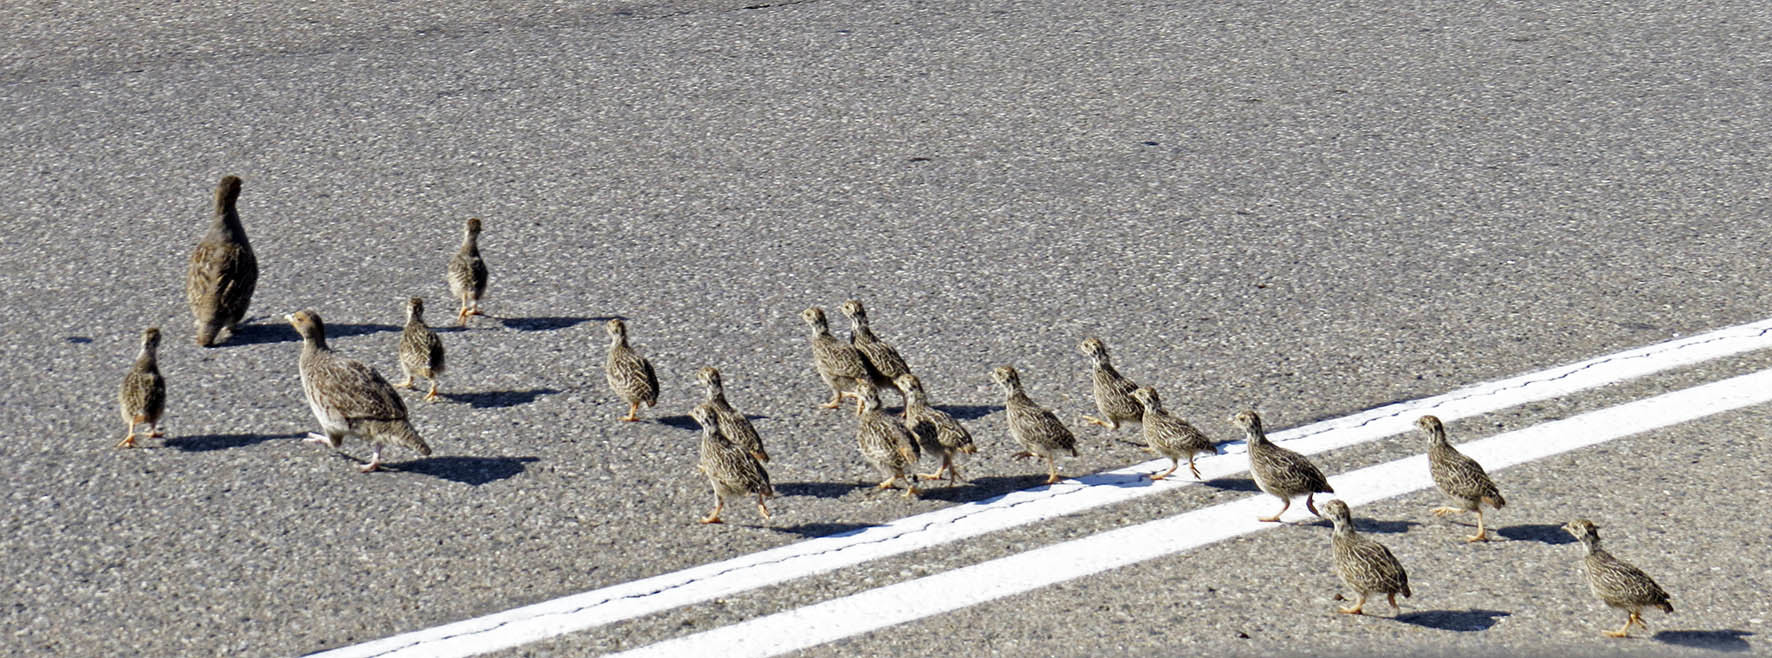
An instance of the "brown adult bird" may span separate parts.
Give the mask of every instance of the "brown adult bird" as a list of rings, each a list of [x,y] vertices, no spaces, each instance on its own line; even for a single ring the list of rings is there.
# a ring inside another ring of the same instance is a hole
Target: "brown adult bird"
[[[429,383],[429,390],[423,399],[434,402],[438,397],[437,386],[446,368],[444,346],[439,336],[424,323],[423,316],[423,300],[418,297],[411,297],[407,303],[407,318],[403,329],[398,351],[399,362],[406,379],[398,387],[413,389],[415,377],[423,376]]]
[[[1143,415],[1142,405],[1131,395],[1138,387],[1134,382],[1119,373],[1112,365],[1105,343],[1096,337],[1088,337],[1079,344],[1079,350],[1092,360],[1092,390],[1100,417],[1083,416],[1085,421],[1111,429],[1118,429],[1121,424],[1141,422]]]
[[[880,411],[880,403],[877,391],[870,383],[864,383],[861,389],[862,410],[859,416],[856,438],[861,455],[887,479],[878,484],[879,489],[892,489],[900,479],[906,485],[905,498],[920,494],[913,479],[906,474],[919,461],[920,453],[916,439],[903,424]]]
[[[1260,489],[1282,499],[1283,507],[1272,516],[1258,518],[1264,522],[1278,522],[1280,517],[1289,507],[1292,498],[1301,494],[1307,495],[1306,506],[1313,515],[1320,516],[1313,502],[1314,493],[1334,493],[1321,471],[1303,455],[1275,444],[1266,438],[1260,417],[1253,411],[1243,411],[1233,417],[1232,422],[1245,430],[1247,437],[1247,449],[1253,478]]]
[[[704,407],[713,413],[722,435],[746,451],[760,462],[768,462],[769,458],[760,436],[748,418],[729,403],[725,395],[720,371],[712,367],[703,367],[698,372],[698,380],[703,387],[707,399],[697,407]]]
[[[457,253],[453,255],[448,264],[446,278],[452,294],[460,303],[458,314],[458,324],[464,324],[468,316],[481,315],[480,302],[484,297],[488,281],[488,271],[478,249],[477,241],[482,229],[481,219],[471,218],[466,221],[463,240]]]
[[[811,343],[816,371],[832,392],[832,398],[821,408],[832,409],[839,407],[844,396],[857,398],[858,414],[860,410],[860,394],[856,392],[865,384],[871,386],[872,376],[860,352],[853,345],[837,340],[830,332],[823,308],[813,306],[802,311],[801,317],[811,330]]]
[[[230,335],[245,316],[258,280],[258,264],[237,212],[237,203],[242,183],[240,178],[230,175],[222,178],[215,191],[213,220],[207,233],[198,244],[189,259],[185,289],[187,301],[194,318],[196,344],[206,347],[216,344],[218,335],[225,331]]]
[[[606,324],[606,331],[611,339],[605,366],[606,379],[611,388],[630,406],[628,414],[619,420],[629,422],[639,421],[637,414],[641,404],[651,407],[656,405],[659,392],[659,384],[652,365],[636,350],[629,345],[627,330],[624,322],[618,318],[609,320]]]
[[[161,332],[156,326],[143,330],[140,339],[140,349],[132,367],[123,380],[118,398],[122,417],[128,425],[127,435],[115,446],[121,448],[135,447],[137,425],[148,424],[147,437],[152,438],[164,437],[164,433],[158,427],[164,411],[166,396],[165,382],[157,366],[157,351],[161,338]]]
[[[895,389],[896,378],[910,373],[910,369],[898,351],[873,333],[865,309],[860,301],[852,299],[845,302],[840,308],[841,312],[850,319],[852,325],[850,342],[862,356],[872,382],[876,387]]]
[[[369,366],[336,353],[326,343],[324,324],[315,310],[304,310],[285,316],[303,338],[299,368],[304,394],[324,433],[310,435],[306,442],[322,443],[337,450],[346,436],[358,436],[370,443],[372,450],[371,460],[360,469],[366,473],[377,470],[381,463],[381,451],[385,445],[395,445],[429,456],[432,450],[410,424],[407,408],[394,388],[377,372]]]
[[[748,451],[732,442],[722,433],[720,423],[712,409],[704,404],[691,409],[691,415],[702,428],[698,468],[707,478],[716,498],[716,503],[710,514],[698,520],[703,524],[722,523],[720,516],[726,497],[752,495],[756,496],[758,512],[766,521],[771,516],[764,499],[775,495],[766,470]]]
[[[1215,444],[1202,432],[1187,422],[1168,413],[1164,408],[1156,391],[1148,386],[1133,390],[1132,397],[1139,402],[1143,411],[1141,430],[1147,446],[1158,454],[1171,459],[1172,465],[1168,470],[1148,476],[1153,480],[1165,479],[1179,467],[1180,459],[1185,458],[1192,474],[1199,480],[1200,473],[1195,463],[1195,456],[1199,454],[1216,454]]]
[[[945,472],[951,484],[964,481],[955,462],[956,455],[976,453],[976,447],[969,432],[949,414],[929,404],[927,395],[917,375],[907,373],[898,377],[894,382],[906,400],[905,425],[917,438],[923,452],[938,456],[941,460],[941,465],[935,473],[919,474],[921,479],[940,480]]]
[[[1430,439],[1428,458],[1432,478],[1440,490],[1460,504],[1456,507],[1442,506],[1430,510],[1435,516],[1442,517],[1450,514],[1473,511],[1477,514],[1478,529],[1476,534],[1465,539],[1469,542],[1484,541],[1487,537],[1482,504],[1487,503],[1498,511],[1507,504],[1493,482],[1479,463],[1460,452],[1449,443],[1443,424],[1434,415],[1424,415],[1417,420],[1417,425]]]
[[[1592,593],[1610,607],[1626,610],[1628,614],[1626,623],[1617,630],[1603,632],[1607,637],[1627,637],[1632,625],[1640,625],[1647,631],[1648,627],[1641,617],[1642,608],[1656,607],[1671,615],[1674,611],[1668,593],[1642,570],[1615,557],[1601,547],[1598,526],[1586,519],[1579,519],[1566,524],[1562,527],[1583,544],[1587,552],[1584,559],[1585,574]]]
[[[1345,584],[1356,593],[1357,598],[1351,607],[1337,609],[1343,614],[1363,614],[1363,606],[1368,596],[1374,594],[1384,594],[1394,611],[1401,612],[1395,598],[1398,593],[1407,598],[1412,596],[1406,572],[1400,563],[1388,549],[1377,541],[1359,535],[1354,528],[1349,507],[1340,499],[1333,499],[1325,503],[1325,512],[1334,525],[1332,548],[1335,571]]]
[[[1075,437],[1053,412],[1037,404],[1026,394],[1017,372],[1013,367],[1005,365],[993,369],[992,378],[1004,389],[1006,397],[1005,408],[1011,435],[1024,449],[1011,456],[1016,459],[1039,457],[1047,462],[1049,469],[1049,477],[1045,484],[1055,484],[1061,479],[1055,463],[1057,453],[1068,450],[1074,458],[1078,454]]]

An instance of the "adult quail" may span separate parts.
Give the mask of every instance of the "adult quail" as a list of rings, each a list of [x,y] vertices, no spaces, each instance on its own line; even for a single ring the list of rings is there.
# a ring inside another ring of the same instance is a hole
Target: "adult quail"
[[[609,320],[606,324],[606,331],[611,339],[605,366],[606,379],[611,388],[630,406],[628,414],[619,420],[628,422],[639,421],[637,414],[641,404],[651,407],[656,405],[659,392],[659,384],[652,365],[629,344],[625,323],[618,318]]]
[[[488,281],[488,270],[478,250],[477,241],[482,229],[481,219],[471,218],[466,221],[463,240],[459,250],[451,258],[447,267],[447,281],[452,294],[460,304],[457,320],[462,325],[470,315],[483,315],[479,305],[484,296]]]
[[[898,480],[904,480],[906,486],[905,497],[911,497],[920,493],[913,480],[905,474],[916,464],[920,456],[917,440],[903,424],[880,411],[880,403],[877,391],[870,383],[864,383],[860,390],[862,409],[859,417],[856,438],[861,455],[886,478],[878,486],[879,490],[893,488]]]
[[[1107,349],[1099,338],[1088,337],[1079,344],[1079,350],[1093,360],[1092,389],[1100,417],[1082,416],[1087,422],[1117,430],[1122,423],[1140,422],[1144,414],[1140,403],[1130,395],[1139,386],[1116,371],[1111,363]]]
[[[1313,515],[1321,516],[1313,504],[1314,493],[1334,493],[1321,471],[1303,455],[1275,444],[1266,438],[1259,416],[1253,411],[1243,411],[1233,417],[1232,422],[1245,430],[1247,437],[1247,448],[1252,476],[1260,489],[1282,499],[1283,507],[1272,516],[1258,518],[1264,522],[1278,522],[1280,517],[1289,507],[1292,498],[1301,494],[1307,495],[1306,506]]]
[[[811,343],[816,371],[832,392],[832,398],[821,408],[832,409],[837,408],[845,396],[858,398],[858,413],[860,408],[859,394],[855,392],[865,384],[871,385],[871,376],[860,352],[853,346],[838,340],[831,334],[823,309],[815,306],[805,309],[800,315],[811,330]]]
[[[756,495],[758,512],[766,520],[771,517],[764,500],[775,495],[766,470],[748,451],[730,441],[722,432],[721,424],[713,410],[704,404],[691,409],[691,415],[702,428],[698,468],[707,478],[716,498],[715,506],[709,514],[699,520],[702,524],[722,523],[720,516],[726,496]]]
[[[895,389],[895,382],[898,377],[910,373],[910,369],[898,351],[875,335],[871,330],[866,312],[860,301],[851,299],[845,302],[840,308],[841,312],[850,319],[852,326],[850,342],[862,356],[875,387]]]
[[[1431,476],[1439,489],[1458,503],[1458,507],[1446,506],[1434,508],[1432,512],[1437,518],[1456,513],[1473,511],[1477,514],[1478,529],[1476,534],[1465,539],[1470,542],[1485,541],[1487,536],[1482,506],[1485,502],[1499,511],[1507,503],[1479,463],[1460,452],[1449,443],[1442,423],[1436,416],[1424,415],[1415,424],[1431,439],[1428,454]]]
[[[1156,391],[1148,386],[1133,390],[1132,396],[1140,405],[1143,410],[1141,429],[1146,444],[1153,451],[1172,460],[1171,468],[1160,473],[1150,474],[1150,480],[1161,480],[1172,474],[1179,466],[1179,460],[1185,457],[1192,474],[1199,480],[1200,473],[1195,463],[1195,455],[1200,454],[1216,454],[1216,448],[1212,440],[1186,421],[1171,415],[1164,409]]]
[[[1346,585],[1356,593],[1356,600],[1351,607],[1337,609],[1343,614],[1361,614],[1367,597],[1374,594],[1384,594],[1394,611],[1401,611],[1395,600],[1397,593],[1407,598],[1412,595],[1405,570],[1391,552],[1379,542],[1361,536],[1355,530],[1349,508],[1346,503],[1338,499],[1333,499],[1325,503],[1325,512],[1334,525],[1332,548],[1335,571]]]
[[[713,367],[703,367],[698,372],[698,379],[706,394],[706,400],[696,408],[707,408],[716,420],[722,435],[746,451],[760,462],[768,462],[769,458],[759,435],[748,418],[729,403],[724,393],[721,373]]]
[[[307,442],[322,443],[336,449],[346,436],[359,436],[372,445],[372,458],[360,470],[370,472],[380,468],[382,447],[389,445],[410,449],[428,457],[432,450],[410,424],[407,409],[395,389],[377,372],[369,366],[338,354],[327,345],[323,321],[314,310],[304,310],[285,316],[303,339],[299,368],[304,394],[324,434],[311,434]]]
[[[121,414],[128,426],[127,435],[115,446],[122,448],[135,447],[137,425],[148,424],[147,437],[152,438],[164,437],[164,433],[157,427],[164,411],[166,396],[165,382],[157,366],[157,351],[161,338],[161,331],[156,327],[150,327],[141,332],[140,349],[132,368],[124,377],[118,397]]]
[[[954,461],[957,454],[972,454],[977,451],[970,433],[949,414],[931,406],[918,376],[907,373],[896,378],[895,383],[906,400],[905,425],[917,438],[923,452],[937,455],[941,460],[941,466],[935,473],[919,474],[922,479],[939,480],[945,472],[951,483],[957,483],[963,480]]]
[[[1011,456],[1017,459],[1039,457],[1047,462],[1050,474],[1046,484],[1056,484],[1060,479],[1054,458],[1059,451],[1069,451],[1073,457],[1078,454],[1075,437],[1053,412],[1042,407],[1027,396],[1017,372],[1013,367],[1005,365],[994,368],[992,378],[1004,389],[1006,397],[1005,408],[1011,435],[1024,449]]]
[[[423,300],[418,297],[411,297],[407,303],[407,319],[403,329],[398,351],[399,362],[406,378],[398,387],[413,389],[415,376],[423,376],[429,383],[429,390],[423,399],[434,402],[438,396],[437,392],[438,380],[445,371],[445,351],[440,337],[426,325],[423,319]]]
[[[241,178],[230,175],[222,178],[215,191],[213,220],[208,231],[190,255],[185,288],[187,301],[194,318],[196,344],[206,347],[216,344],[218,336],[225,330],[229,335],[245,316],[258,279],[258,264],[237,212],[237,202],[241,189]]]
[[[1589,520],[1579,519],[1566,524],[1562,527],[1583,544],[1587,551],[1584,561],[1586,579],[1593,594],[1611,607],[1629,611],[1626,623],[1617,630],[1603,632],[1608,637],[1627,637],[1632,625],[1642,625],[1645,631],[1649,628],[1640,615],[1645,607],[1657,607],[1670,614],[1674,612],[1668,593],[1643,571],[1613,556],[1601,547],[1596,525]]]

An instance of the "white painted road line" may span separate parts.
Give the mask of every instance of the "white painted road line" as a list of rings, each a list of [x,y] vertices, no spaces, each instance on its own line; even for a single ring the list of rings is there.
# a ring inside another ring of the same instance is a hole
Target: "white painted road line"
[[[854,532],[812,539],[744,556],[316,654],[330,658],[397,655],[466,656],[516,646],[907,552],[1194,484],[1186,480],[1147,481],[1142,475],[1168,466],[1165,459],[1145,463],[909,517]],[[1275,433],[1272,438],[1308,455],[1410,431],[1415,417],[1432,412],[1449,421],[1772,346],[1772,318],[1451,391],[1446,394],[1383,406],[1364,412]],[[1200,460],[1202,475],[1208,479],[1244,471],[1247,460],[1222,456]],[[1222,444],[1226,456],[1243,452],[1241,440]]]
[[[623,657],[717,655],[728,658],[773,656],[904,623],[1275,527],[1254,519],[1272,509],[1275,500],[1264,494],[1107,532],[666,641],[617,654]],[[1765,370],[1461,444],[1460,449],[1493,471],[1553,455],[1772,400],[1772,370]],[[1331,477],[1331,486],[1353,506],[1433,487],[1425,455],[1417,455]]]

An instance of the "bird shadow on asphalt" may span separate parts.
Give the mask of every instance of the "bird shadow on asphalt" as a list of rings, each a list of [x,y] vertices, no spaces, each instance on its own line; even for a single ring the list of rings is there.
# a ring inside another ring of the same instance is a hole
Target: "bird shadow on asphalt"
[[[932,405],[936,409],[944,412],[957,420],[975,420],[1003,410],[1003,405]]]
[[[1576,540],[1558,524],[1523,524],[1504,527],[1494,528],[1495,533],[1510,540],[1529,540],[1553,545],[1574,543]]]
[[[974,502],[1021,490],[1044,485],[1047,477],[1044,473],[1012,476],[989,476],[974,478],[955,485],[947,485],[945,480],[939,481],[928,481],[929,487],[921,490],[920,497],[924,499],[960,503]]]
[[[465,403],[474,408],[507,408],[530,403],[543,396],[557,394],[562,390],[551,388],[535,388],[537,389],[501,391],[487,391],[467,393],[440,393],[439,397],[455,402]]]
[[[1751,632],[1731,629],[1727,630],[1670,630],[1657,632],[1651,639],[1667,644],[1683,647],[1705,649],[1727,652],[1745,652],[1751,650],[1751,645],[1745,638],[1755,634]]]
[[[237,326],[233,334],[219,347],[287,342],[298,342],[302,339],[290,324],[281,321],[271,322],[269,318],[256,318],[249,323]],[[325,323],[325,334],[329,338],[401,331],[401,326],[382,324],[339,324]]]
[[[1380,534],[1398,534],[1407,532],[1411,528],[1422,524],[1418,522],[1405,520],[1383,520],[1355,517],[1353,521],[1356,530],[1361,533]],[[1297,525],[1314,526],[1328,528],[1333,528],[1333,523],[1325,518]]]
[[[606,322],[612,319],[619,319],[628,320],[623,316],[616,315],[612,316],[574,317],[569,316],[549,317],[499,318],[498,321],[506,328],[521,331],[549,331],[563,329],[589,322]]]
[[[235,433],[233,434],[213,434],[194,436],[168,438],[164,443],[165,447],[185,452],[202,452],[231,449],[245,447],[273,440],[303,438],[307,433],[273,434]]]
[[[416,473],[475,487],[513,477],[523,472],[526,464],[540,461],[539,457],[504,457],[442,456],[415,460],[406,462],[383,464],[383,468],[391,471]]]
[[[844,536],[856,534],[868,528],[875,527],[880,524],[860,523],[825,523],[807,523],[790,526],[761,526],[767,529],[782,533],[791,534],[805,538]]]
[[[699,431],[700,427],[698,423],[694,421],[692,417],[688,415],[674,415],[672,416],[661,416],[656,419],[657,423],[684,430]]]
[[[1513,614],[1505,611],[1479,609],[1468,610],[1430,610],[1401,614],[1394,617],[1396,621],[1431,629],[1462,632],[1484,631],[1496,625],[1500,619]]]
[[[1252,478],[1244,477],[1223,477],[1201,482],[1204,486],[1227,491],[1250,492],[1261,492]]]
[[[854,491],[873,486],[866,483],[838,482],[785,482],[772,484],[774,489],[779,496],[806,496],[820,498],[840,498]]]

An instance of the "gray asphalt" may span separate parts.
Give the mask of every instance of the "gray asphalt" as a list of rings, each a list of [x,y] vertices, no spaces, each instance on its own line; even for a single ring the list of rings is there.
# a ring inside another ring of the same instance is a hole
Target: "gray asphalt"
[[[1100,334],[1123,369],[1222,439],[1232,410],[1258,408],[1276,429],[1766,316],[1772,301],[1761,271],[1772,199],[1768,164],[1772,14],[1757,2],[1330,6],[1318,3],[813,2],[497,3],[468,8],[356,1],[298,10],[276,4],[0,5],[9,43],[0,49],[0,251],[6,487],[0,537],[0,648],[13,655],[297,654],[387,636],[1035,485],[1035,466],[1014,462],[989,368],[1013,362],[1036,399],[1072,418],[1090,409],[1081,337]],[[1502,480],[1524,538],[1462,553],[1423,495],[1363,507],[1406,561],[1458,554],[1414,610],[1446,612],[1416,625],[1336,618],[1321,528],[1290,527],[813,651],[817,653],[959,652],[986,634],[1000,651],[1042,654],[1167,650],[1290,652],[1764,650],[1764,563],[1765,409],[1756,408],[1508,471]],[[412,406],[435,457],[392,453],[393,473],[357,475],[351,460],[297,440],[317,426],[299,395],[295,337],[280,315],[311,306],[335,329],[334,347],[391,374],[403,299],[420,294],[444,322],[443,266],[466,217],[484,217],[492,316],[444,334],[452,365],[444,403]],[[821,400],[798,311],[863,298],[876,326],[983,443],[971,484],[910,501],[870,493],[849,417],[813,408]],[[709,501],[685,415],[698,366],[720,366],[735,405],[758,416],[781,497],[769,526],[736,508],[727,527],[696,526]],[[211,187],[225,173],[246,179],[240,211],[264,269],[249,325],[226,347],[197,349],[181,293],[185,258],[205,228]],[[1654,573],[1686,607],[1657,629],[1685,632],[1629,645],[1600,643],[1590,632],[1615,623],[1573,576],[1574,548],[1534,528],[1572,513],[1596,518],[1616,552]],[[730,621],[921,573],[892,562],[747,596],[735,613],[699,606],[517,651],[573,653],[643,644],[690,631],[673,614]],[[114,396],[142,326],[164,327],[169,439],[122,452]],[[621,316],[665,383],[653,423],[615,423],[623,408],[601,381],[602,319]],[[952,567],[1188,508],[1231,491],[1136,503],[953,547]],[[1768,364],[1760,355],[1452,427],[1464,438]],[[1138,447],[1089,429],[1068,475],[1116,468],[1145,458]],[[1406,454],[1390,443],[1327,455],[1332,472]]]

